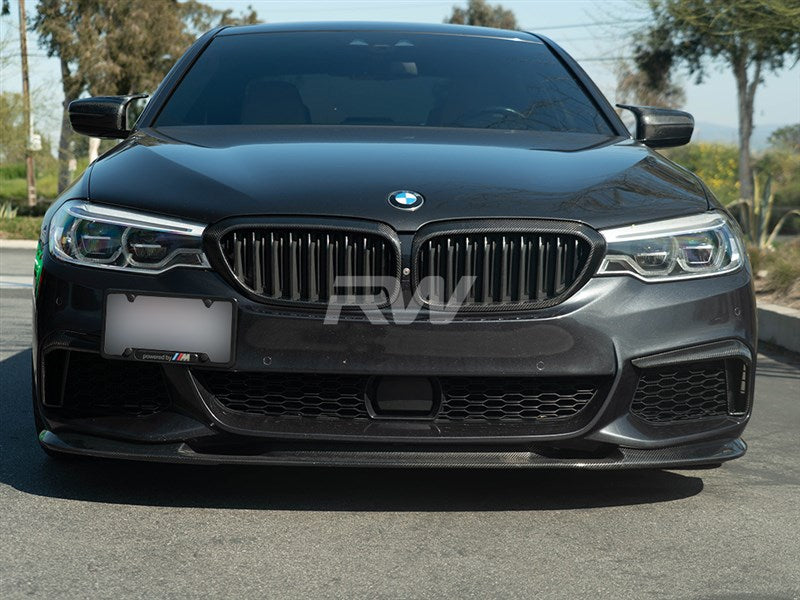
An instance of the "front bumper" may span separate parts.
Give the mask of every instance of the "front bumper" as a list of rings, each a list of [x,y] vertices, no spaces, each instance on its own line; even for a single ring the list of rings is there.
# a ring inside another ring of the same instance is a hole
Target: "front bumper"
[[[614,468],[678,466],[720,462],[743,455],[746,446],[739,439],[751,413],[755,347],[755,314],[750,275],[745,270],[716,278],[648,285],[629,277],[595,278],[563,304],[530,314],[482,316],[472,315],[442,325],[421,317],[407,324],[373,324],[361,315],[343,314],[337,325],[325,325],[320,313],[267,306],[243,297],[215,272],[180,268],[155,276],[112,273],[64,264],[45,256],[35,311],[34,368],[36,376],[36,408],[43,422],[42,445],[57,451],[110,457],[212,463],[319,464],[393,466],[500,466]],[[255,416],[228,410],[198,385],[190,366],[163,365],[172,401],[169,410],[146,416],[68,416],[51,401],[57,390],[45,374],[46,357],[55,351],[100,353],[103,301],[107,290],[127,290],[143,293],[233,298],[237,305],[234,362],[224,370],[253,373],[297,373],[384,376],[574,377],[594,377],[606,382],[596,406],[569,430],[534,427],[524,423],[459,423],[401,419],[333,420]],[[742,348],[747,356],[747,398],[743,412],[655,424],[630,413],[640,371],[632,361],[678,350],[678,355],[709,357],[719,345]]]

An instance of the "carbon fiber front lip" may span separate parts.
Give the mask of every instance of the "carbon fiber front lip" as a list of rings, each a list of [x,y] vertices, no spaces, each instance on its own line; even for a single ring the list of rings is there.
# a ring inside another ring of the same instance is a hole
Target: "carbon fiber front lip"
[[[715,464],[741,457],[748,447],[741,438],[650,450],[619,448],[609,456],[601,458],[552,458],[529,452],[419,451],[309,451],[270,451],[256,455],[207,454],[195,452],[186,444],[136,444],[77,434],[65,433],[60,436],[46,430],[40,434],[40,442],[45,448],[61,453],[106,458],[159,462],[218,465],[229,464],[403,468],[529,468],[550,469],[569,468],[593,470],[676,468]]]

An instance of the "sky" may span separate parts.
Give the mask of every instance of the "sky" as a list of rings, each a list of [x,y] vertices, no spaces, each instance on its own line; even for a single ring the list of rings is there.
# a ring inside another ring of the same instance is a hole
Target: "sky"
[[[505,0],[500,3],[514,12],[521,28],[548,36],[576,58],[613,104],[615,97],[615,65],[617,57],[630,56],[630,33],[644,24],[646,13],[634,0]],[[216,8],[231,8],[236,12],[243,12],[251,4],[263,22],[276,22],[335,20],[370,20],[412,22],[441,22],[449,15],[454,4],[465,4],[466,0],[250,0],[205,0]],[[719,130],[733,142],[737,120],[737,101],[733,76],[720,65],[712,65],[708,75],[700,85],[685,74],[679,74],[678,80],[686,90],[685,109],[694,114],[699,132]],[[762,137],[778,126],[800,122],[800,66],[795,65],[776,74],[768,74],[757,92],[754,119],[757,134]],[[47,57],[38,45],[36,35],[28,34],[31,88],[35,90],[37,128],[54,139],[57,134],[60,116],[59,107],[62,99],[58,61]],[[4,41],[0,91],[19,91],[21,87],[18,33],[17,0],[10,0],[12,15],[0,18],[0,34]],[[35,0],[26,0],[26,7],[29,18],[35,15]]]

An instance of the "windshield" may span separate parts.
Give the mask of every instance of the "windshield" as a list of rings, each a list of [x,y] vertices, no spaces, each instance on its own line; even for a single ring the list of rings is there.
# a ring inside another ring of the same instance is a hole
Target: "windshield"
[[[214,39],[187,73],[158,116],[155,126],[210,125],[360,125],[480,128],[613,134],[611,127],[587,93],[548,48],[542,42],[457,35],[377,31],[289,32],[221,35]]]

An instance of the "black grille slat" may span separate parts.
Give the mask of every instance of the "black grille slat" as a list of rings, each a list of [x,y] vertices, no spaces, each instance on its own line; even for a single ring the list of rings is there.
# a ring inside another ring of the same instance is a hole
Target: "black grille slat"
[[[299,300],[300,296],[299,273],[299,249],[297,240],[294,239],[290,232],[288,246],[289,244],[289,298],[294,301]]]
[[[525,243],[524,237],[520,237],[520,251],[518,267],[517,282],[518,287],[517,296],[520,301],[526,301],[529,299],[528,292],[528,271],[530,248],[529,244]]]
[[[398,256],[387,239],[381,234],[307,228],[271,227],[243,227],[224,234],[220,241],[223,257],[236,280],[250,292],[266,299],[291,303],[308,304],[351,304],[362,301],[359,296],[379,297],[382,303],[388,302],[389,298],[381,277],[397,276]]]
[[[233,269],[235,274],[237,278],[243,279],[244,277],[243,265],[242,260],[242,243],[240,239],[234,233],[232,241],[234,254],[234,262]]]
[[[726,415],[728,411],[728,387],[724,361],[717,361],[713,363],[671,366],[643,370],[640,374],[638,383],[631,406],[632,413],[649,422],[660,423],[679,421]]]
[[[308,237],[308,270],[307,274],[308,280],[308,296],[310,301],[315,302],[319,300],[319,246],[318,241],[312,239],[310,235]]]
[[[270,234],[271,242],[271,263],[272,267],[269,276],[272,283],[272,295],[275,297],[282,295],[280,281],[281,283],[281,267],[279,258],[280,254],[279,249],[280,241],[274,239],[274,234]],[[240,282],[243,278],[239,277]]]
[[[537,242],[537,258],[538,262],[537,267],[537,273],[535,299],[538,300],[545,298],[545,286],[546,272],[545,247],[541,237],[538,237]]]
[[[448,238],[447,245],[447,251],[446,258],[447,262],[446,267],[446,273],[445,296],[448,298],[452,296],[455,286],[455,265],[456,251],[454,246]]]
[[[560,294],[564,289],[566,282],[566,275],[563,269],[565,265],[564,255],[565,247],[561,242],[561,238],[557,236],[555,244],[555,258],[554,275],[555,279],[553,289],[554,294]]]
[[[464,243],[464,275],[469,279],[475,271],[473,246],[468,236],[466,237]],[[468,291],[467,298],[468,302],[475,302],[475,291],[474,286]]]
[[[262,252],[263,244],[261,239],[256,240],[254,234],[254,290],[258,293],[263,293],[263,250]]]
[[[513,250],[509,246],[505,237],[502,237],[502,243],[500,277],[499,283],[501,289],[500,300],[505,303],[510,302],[511,298],[509,293],[510,280],[509,273],[510,271],[509,266],[510,254]]]
[[[327,251],[326,287],[324,293],[325,297],[329,296],[334,287],[334,275],[337,271],[338,267],[338,243],[335,241],[331,242],[330,236],[328,234],[326,247]]]
[[[347,236],[345,239],[345,264],[344,268],[345,280],[345,303],[348,304],[352,302],[352,297],[351,293],[353,288],[354,282],[353,278],[356,274],[355,263],[352,245],[350,240]]]
[[[416,279],[419,283],[427,279],[428,285],[420,289],[423,301],[435,306],[449,304],[463,277],[475,277],[475,283],[467,292],[465,302],[468,307],[489,307],[521,305],[532,303],[547,303],[553,306],[585,274],[591,251],[590,242],[575,234],[540,232],[505,233],[499,231],[484,233],[446,233],[432,236],[420,246],[415,259]]]

